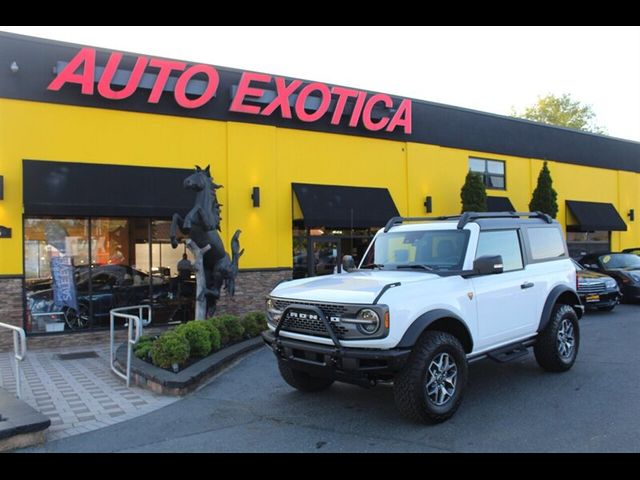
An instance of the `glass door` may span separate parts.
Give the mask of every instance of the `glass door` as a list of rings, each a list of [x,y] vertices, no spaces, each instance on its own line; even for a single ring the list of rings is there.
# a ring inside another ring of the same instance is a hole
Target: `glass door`
[[[334,273],[338,273],[339,259],[341,259],[341,253],[340,240],[336,238],[330,237],[316,238],[310,237],[308,256],[309,254],[309,270],[310,276],[329,275]]]

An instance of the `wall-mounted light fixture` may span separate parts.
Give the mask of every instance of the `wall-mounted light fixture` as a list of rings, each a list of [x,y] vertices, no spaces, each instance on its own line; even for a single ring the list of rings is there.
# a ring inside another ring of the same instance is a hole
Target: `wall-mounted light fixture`
[[[632,222],[634,221],[635,217],[635,213],[634,209],[630,209],[627,215],[629,217],[629,221]]]
[[[424,204],[426,211],[426,213],[432,213],[432,197],[430,196],[426,196],[426,198]]]
[[[253,203],[253,207],[259,207],[260,205],[260,187],[253,187],[251,197]]]

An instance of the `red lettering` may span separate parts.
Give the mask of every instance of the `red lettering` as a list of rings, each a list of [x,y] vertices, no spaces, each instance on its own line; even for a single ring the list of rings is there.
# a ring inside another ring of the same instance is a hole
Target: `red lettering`
[[[349,123],[349,127],[356,127],[358,123],[358,120],[362,111],[366,97],[366,92],[360,91],[356,100]]]
[[[151,59],[148,65],[159,69],[157,76],[148,100],[149,103],[158,103],[165,87],[168,79],[172,71],[176,70],[179,71],[184,71],[186,67],[186,63],[161,59]]]
[[[194,65],[185,71],[179,78],[175,86],[174,95],[177,103],[182,107],[191,109],[200,107],[206,103],[215,95],[219,82],[219,76],[217,71],[214,67],[206,65]],[[186,95],[186,88],[192,77],[199,73],[203,73],[208,77],[207,86],[204,92],[198,98],[191,100]]]
[[[250,87],[250,82],[254,81],[267,83],[271,81],[271,76],[266,74],[262,74],[250,72],[244,72],[239,82],[237,90],[230,107],[230,111],[245,113],[256,114],[260,114],[260,107],[242,104],[246,96],[259,98],[264,94],[264,89],[260,88]]]
[[[135,92],[139,84],[147,64],[147,58],[142,56],[137,59],[135,66],[128,79],[125,87],[118,91],[114,91],[111,87],[111,83],[123,56],[121,53],[115,52],[110,55],[102,75],[98,83],[98,90],[99,94],[108,99],[117,100],[128,98]]]
[[[314,122],[321,118],[328,110],[331,99],[331,93],[327,85],[317,82],[309,84],[303,88],[298,96],[295,106],[296,115],[302,122]],[[321,93],[320,106],[312,113],[307,113],[305,109],[306,101],[312,91],[317,91]]]
[[[404,99],[399,106],[397,111],[393,117],[386,130],[390,132],[394,130],[398,126],[404,127],[404,134],[412,134],[412,107],[411,100],[407,99]]]
[[[337,102],[331,120],[331,124],[338,125],[340,121],[344,111],[347,102],[350,97],[357,97],[359,91],[342,87],[335,86],[331,88],[331,93],[338,96]]]
[[[290,105],[289,102],[289,96],[295,92],[302,83],[300,80],[292,80],[287,86],[284,78],[280,77],[275,77],[276,90],[277,94],[273,101],[264,109],[262,110],[261,115],[270,116],[279,106],[283,118],[292,118]]]
[[[382,117],[378,122],[374,122],[371,117],[372,111],[376,103],[383,103],[387,108],[391,108],[394,105],[392,100],[387,94],[374,94],[368,101],[364,109],[362,117],[365,128],[372,131],[377,131],[383,129],[389,121],[389,117]]]
[[[81,85],[81,93],[87,95],[92,95],[94,90],[95,62],[96,53],[94,48],[82,48],[47,87],[48,90],[59,91],[65,83],[75,83]],[[75,72],[83,65],[83,73],[77,73]]]

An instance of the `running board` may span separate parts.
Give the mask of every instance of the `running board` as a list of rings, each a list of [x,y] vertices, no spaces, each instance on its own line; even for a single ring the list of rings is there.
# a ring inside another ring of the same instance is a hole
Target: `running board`
[[[505,363],[524,356],[528,353],[528,348],[535,344],[535,339],[531,339],[521,342],[513,343],[494,350],[468,359],[469,363],[471,363],[486,358],[490,358],[490,359],[500,363]]]
[[[488,353],[487,356],[490,359],[500,363],[505,363],[524,356],[528,353],[528,349],[522,345],[515,348],[512,346],[506,349],[503,349]]]

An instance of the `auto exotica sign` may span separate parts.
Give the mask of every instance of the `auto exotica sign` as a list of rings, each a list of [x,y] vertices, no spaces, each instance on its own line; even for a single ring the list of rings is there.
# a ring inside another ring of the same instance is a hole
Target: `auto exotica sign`
[[[317,82],[305,83],[300,80],[252,72],[243,72],[227,110],[246,114],[268,116],[277,115],[286,120],[295,118],[303,122],[315,122],[327,116],[332,125],[346,125],[354,129],[360,125],[368,130],[393,132],[397,129],[406,134],[411,134],[411,99],[403,99],[396,105],[389,95],[364,91]],[[56,76],[46,89],[57,92],[67,84],[80,85],[82,95],[98,95],[106,99],[117,101],[129,98],[140,88],[151,89],[147,101],[151,104],[158,103],[165,92],[172,91],[176,103],[186,109],[196,109],[214,100],[220,83],[220,77],[216,68],[210,65],[200,64],[190,65],[179,61],[138,56],[131,71],[118,70],[123,57],[122,53],[112,51],[104,68],[96,65],[96,49],[83,47],[68,63],[60,62]],[[114,84],[122,87],[116,90]]]

